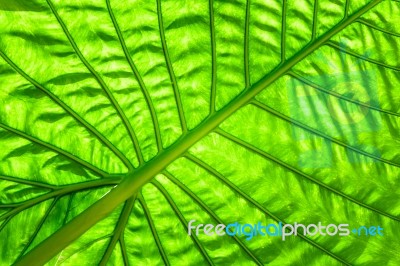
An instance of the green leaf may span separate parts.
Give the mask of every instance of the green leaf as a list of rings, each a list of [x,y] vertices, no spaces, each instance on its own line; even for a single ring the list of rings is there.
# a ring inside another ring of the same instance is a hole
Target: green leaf
[[[400,74],[400,31],[396,26],[400,18],[400,2],[392,0],[335,0],[263,1],[259,0],[213,1],[131,0],[117,1],[33,0],[5,1],[0,4],[0,265],[253,265],[400,265],[400,218]],[[364,226],[382,226],[384,236],[345,236],[300,235],[288,237],[284,242],[280,237],[213,236],[188,234],[188,223],[191,219],[203,224],[256,223],[348,224],[353,228]]]

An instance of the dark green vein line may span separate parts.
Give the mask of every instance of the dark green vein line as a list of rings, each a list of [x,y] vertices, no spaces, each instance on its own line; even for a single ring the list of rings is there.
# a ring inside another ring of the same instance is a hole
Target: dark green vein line
[[[37,246],[19,260],[15,266],[20,266],[28,264],[35,266],[43,265],[50,259],[109,214],[120,204],[139,191],[141,187],[151,181],[155,175],[162,171],[167,166],[179,157],[191,147],[208,134],[240,108],[246,104],[267,87],[283,75],[299,62],[317,49],[333,36],[338,33],[352,23],[359,17],[382,1],[383,0],[373,0],[355,12],[346,19],[341,21],[314,41],[310,43],[280,66],[275,69],[263,77],[249,89],[244,91],[231,101],[224,107],[207,118],[194,129],[189,131],[170,146],[147,163],[138,168],[134,173],[127,174],[121,182],[106,195],[88,208],[51,236]]]
[[[129,266],[129,262],[127,253],[125,241],[124,234],[122,234],[119,242],[120,244],[121,251],[124,263],[125,266]]]
[[[245,81],[245,89],[247,89],[251,86],[250,81],[250,72],[249,67],[250,63],[249,52],[249,42],[250,36],[249,38],[250,32],[249,28],[250,20],[250,6],[251,8],[250,1],[252,0],[247,0],[246,5],[245,27],[244,44],[244,61]]]
[[[300,122],[288,117],[281,113],[265,105],[258,101],[255,100],[250,103],[253,105],[276,116],[285,121],[303,129],[313,134],[323,138],[345,148],[353,151],[357,153],[381,162],[398,167],[400,167],[400,164],[391,161],[383,158],[381,158],[357,148],[337,139],[333,138],[328,135],[321,132]]]
[[[102,258],[102,259],[99,264],[101,266],[105,266],[108,262],[111,255],[117,243],[120,239],[122,234],[123,234],[130,215],[136,199],[136,196],[134,196],[127,200],[121,213],[116,226],[112,235],[113,235]]]
[[[170,265],[168,258],[165,252],[157,232],[157,230],[154,223],[147,205],[142,195],[143,194],[139,194],[138,200],[144,211],[145,216],[149,225],[154,239],[156,243],[157,247],[165,265]]]
[[[66,197],[70,198],[68,199],[68,203],[67,207],[63,221],[62,225],[65,225],[68,219],[68,215],[69,216],[72,204],[73,198],[75,194],[72,194]]]
[[[9,212],[5,213],[4,215],[0,216],[0,221],[12,216],[22,211],[47,200],[56,197],[60,197],[64,195],[78,191],[80,191],[95,188],[109,186],[116,185],[122,180],[119,178],[111,178],[109,179],[103,179],[92,181],[80,183],[72,185],[68,185],[60,188],[52,192],[43,195],[36,198],[31,199],[24,202],[20,203],[14,205],[15,208]]]
[[[89,63],[85,58],[77,46],[75,42],[65,24],[59,15],[53,4],[50,0],[46,0],[51,10],[64,32],[75,52],[79,58],[86,67],[92,74],[100,86],[104,91],[108,97],[110,101],[116,110],[128,132],[134,147],[139,163],[143,165],[144,161],[137,137],[128,119],[116,100],[115,99],[111,91],[103,80],[100,76]]]
[[[355,21],[357,22],[368,27],[384,33],[390,35],[397,37],[400,37],[400,34],[398,33],[396,33],[386,30],[385,29],[374,25],[362,19],[359,19]]]
[[[187,233],[188,231],[187,224],[188,224],[182,213],[181,213],[179,209],[176,205],[174,201],[169,194],[165,189],[159,182],[154,179],[151,182],[161,193],[165,198],[181,222],[181,223],[186,230]],[[210,265],[214,265],[214,264],[204,248],[201,244],[197,237],[193,234],[189,235],[201,253],[208,263]]]
[[[242,191],[234,184],[221,174],[211,167],[204,162],[192,155],[187,155],[185,157],[205,170],[217,178],[224,183],[231,189],[252,204],[262,212],[266,215],[270,217],[274,220],[278,222],[282,222],[284,225],[286,222],[275,215],[248,195]],[[346,265],[352,265],[347,262],[333,253],[326,249],[322,246],[307,237],[300,234],[297,236],[304,240],[314,247],[318,249],[340,262]]]
[[[14,216],[11,216],[7,218],[0,226],[0,232],[1,232],[12,218]]]
[[[165,32],[163,24],[162,11],[161,4],[161,0],[156,0],[157,4],[158,26],[159,24],[160,37],[163,51],[168,71],[172,85],[174,93],[179,116],[182,130],[184,135],[188,131],[187,126],[181,99],[178,86],[175,75],[173,69],[169,54],[165,37]]]
[[[82,246],[82,247],[75,251],[73,253],[59,261],[57,261],[57,264],[61,265],[70,258],[75,255],[85,251],[86,250],[96,243],[111,237],[111,234],[108,234],[93,240]]]
[[[349,8],[350,4],[350,0],[346,0],[344,14],[344,18],[342,19],[346,19],[348,16]]]
[[[2,128],[17,135],[30,141],[46,148],[49,150],[62,155],[72,161],[77,163],[84,167],[101,176],[101,177],[105,177],[109,176],[109,174],[100,169],[85,161],[68,152],[61,149],[53,145],[38,139],[23,132],[0,123],[0,128]]]
[[[350,201],[354,203],[371,211],[394,220],[400,222],[400,218],[382,211],[373,207],[363,203],[354,198],[335,189],[307,174],[284,162],[277,158],[261,150],[246,142],[241,140],[230,134],[218,128],[215,132],[220,135],[231,141],[248,150],[253,152],[266,159],[272,161],[277,164],[286,169],[300,176],[305,178],[313,183],[317,184],[317,185],[326,189],[333,193]]]
[[[282,17],[281,40],[281,60],[280,64],[282,64],[285,62],[286,58],[286,28],[287,24],[286,20],[287,8],[287,0],[283,0],[282,7]]]
[[[352,103],[360,106],[374,110],[382,113],[400,117],[400,114],[387,110],[376,107],[359,101],[353,100],[340,94],[330,90],[327,90],[323,88],[309,80],[292,71],[288,72],[287,75],[289,75],[303,83],[317,90],[330,95],[338,98]]]
[[[318,18],[318,14],[319,4],[318,0],[314,0],[314,9],[313,16],[312,33],[312,38],[311,36],[312,41],[316,39],[317,28]]]
[[[157,116],[153,103],[145,85],[141,76],[135,65],[127,47],[122,33],[119,26],[111,7],[110,0],[106,0],[108,12],[118,36],[120,43],[126,58],[140,86],[141,91],[146,101],[148,107],[150,111],[151,116],[155,133],[157,146],[159,153],[163,149],[161,136],[160,129]]]
[[[129,172],[132,172],[133,166],[129,160],[107,139],[100,133],[90,124],[76,113],[68,106],[58,98],[52,93],[43,87],[43,86],[33,79],[22,70],[18,66],[13,63],[11,59],[6,56],[1,50],[0,52],[0,56],[19,74],[34,86],[38,89],[44,93],[54,102],[58,105],[69,114],[77,121],[85,127],[88,131],[96,136],[96,138],[112,151],[125,165],[128,168]]]
[[[11,203],[9,204],[0,204],[0,209],[15,208],[17,205],[18,207],[18,203]]]
[[[16,203],[12,203],[8,204],[0,204],[0,209],[9,208],[14,208],[18,206],[20,204]]]
[[[224,224],[224,222],[215,214],[213,210],[212,210],[199,198],[187,187],[177,179],[170,173],[168,171],[164,171],[164,175],[182,190],[193,200],[206,212],[219,224]],[[263,264],[241,240],[235,235],[233,238],[236,243],[253,259],[255,263],[259,265],[263,265]]]
[[[50,185],[48,184],[35,181],[26,180],[18,178],[8,176],[0,175],[0,180],[4,180],[20,184],[28,185],[38,187],[52,190],[56,189],[56,186]]]
[[[344,53],[360,59],[365,61],[371,63],[387,68],[397,71],[400,71],[400,67],[392,66],[389,65],[373,59],[368,58],[364,56],[358,54],[342,47],[336,44],[331,41],[327,41],[325,45],[340,51]]]
[[[216,49],[215,32],[214,19],[214,15],[213,0],[209,0],[209,7],[210,25],[211,51],[212,55],[211,59],[212,63],[212,74],[211,81],[210,110],[209,112],[211,116],[215,111],[216,91],[216,81],[217,71],[216,66],[217,68],[216,59]]]
[[[55,198],[52,202],[45,214],[40,221],[38,225],[33,233],[30,238],[28,242],[24,247],[22,251],[18,257],[19,258],[24,255],[24,254],[33,242],[38,233],[49,216],[54,207],[58,200],[58,198]]]

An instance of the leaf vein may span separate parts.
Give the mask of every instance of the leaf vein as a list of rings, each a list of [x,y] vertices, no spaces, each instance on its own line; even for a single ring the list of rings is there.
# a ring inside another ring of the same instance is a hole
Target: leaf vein
[[[110,0],[106,0],[108,12],[113,23],[115,29],[117,33],[122,49],[134,75],[140,86],[141,91],[145,99],[150,112],[153,123],[156,139],[157,146],[159,153],[163,149],[161,137],[160,128],[156,112],[153,103],[142,78],[133,61],[130,55],[123,36],[117,21],[111,7]]]
[[[135,202],[136,198],[136,196],[134,196],[127,200],[127,201],[121,213],[113,233],[112,237],[102,258],[102,259],[99,264],[101,266],[105,266],[109,260],[110,257],[117,243],[121,238],[121,236],[124,232],[127,223]]]
[[[21,131],[8,126],[2,123],[0,123],[0,128],[2,128],[22,138],[26,139],[30,141],[46,148],[49,150],[64,156],[65,157],[74,162],[90,170],[98,175],[102,177],[106,177],[110,175],[104,171],[85,161],[66,151],[53,145],[38,139],[38,138],[29,135]]]
[[[246,8],[245,23],[245,27],[244,46],[244,61],[245,81],[245,88],[247,89],[251,86],[250,81],[250,69],[249,71],[250,66],[248,65],[250,65],[249,60],[250,62],[249,53],[249,38],[250,32],[249,28],[250,22],[250,8],[251,6],[250,1],[252,0],[247,0],[246,3]]]
[[[97,222],[103,219],[106,214],[110,213],[120,204],[137,192],[142,186],[150,181],[153,177],[164,169],[168,165],[184,153],[188,149],[214,129],[236,111],[251,100],[259,93],[276,80],[287,72],[296,64],[317,49],[333,36],[355,21],[359,17],[378,4],[383,0],[373,0],[345,19],[341,21],[314,41],[310,43],[283,64],[266,75],[262,78],[250,88],[244,91],[224,107],[216,112],[161,153],[155,157],[149,162],[140,167],[133,173],[126,175],[123,181],[102,198],[54,234],[24,256],[16,265],[17,266],[28,264],[35,260],[36,264],[31,266],[41,265],[60,252],[63,248],[89,229]],[[75,230],[78,223],[80,225],[79,230]],[[86,217],[90,215],[90,222]],[[57,240],[62,239],[62,243]]]
[[[0,176],[0,180],[4,180],[20,184],[28,185],[37,187],[44,188],[52,190],[56,189],[56,186],[55,186],[37,181],[36,181],[27,180],[23,179],[9,176],[1,175]]]
[[[356,147],[350,145],[346,143],[321,132],[298,121],[286,116],[272,108],[258,101],[255,100],[250,103],[260,109],[270,113],[290,123],[324,139],[334,143],[347,149],[349,149],[357,153],[373,159],[393,166],[400,167],[400,164],[391,161],[383,158],[378,157],[374,155],[364,151]]]
[[[94,127],[81,117],[68,106],[58,98],[52,93],[46,89],[40,84],[28,75],[15,64],[13,63],[11,59],[6,56],[1,50],[0,52],[0,56],[19,74],[34,86],[38,89],[44,93],[54,102],[58,105],[66,112],[71,115],[74,119],[82,125],[90,132],[96,136],[96,138],[112,151],[125,165],[131,173],[133,166],[129,160],[122,154],[120,150],[115,147],[112,143],[99,132]]]
[[[319,2],[318,0],[314,0],[314,7],[313,16],[312,31],[312,35],[311,39],[314,40],[315,40],[317,32],[318,13],[319,6]]]
[[[282,64],[285,62],[286,58],[286,31],[287,23],[286,19],[287,9],[287,0],[283,0],[282,7],[282,22],[281,33],[281,60],[280,64]]]
[[[199,198],[188,188],[170,173],[168,171],[164,171],[164,175],[182,190],[193,200],[219,224],[223,224],[224,222],[217,216],[213,210],[212,210]],[[255,263],[259,265],[264,265],[243,242],[235,235],[234,234],[233,238],[236,243],[253,259]]]
[[[215,32],[214,19],[214,15],[213,0],[209,0],[209,6],[210,26],[210,33],[211,45],[211,49],[212,59],[211,57],[212,65],[211,81],[210,110],[209,112],[211,116],[215,111],[216,91],[216,78],[217,74],[216,67],[216,49]]]
[[[168,258],[164,249],[161,242],[159,237],[153,220],[151,216],[151,214],[145,201],[142,194],[139,194],[138,200],[142,207],[147,221],[149,225],[154,239],[156,243],[157,247],[165,265],[170,265]]]
[[[399,222],[400,218],[382,211],[373,207],[363,203],[352,197],[336,189],[329,186],[315,178],[299,170],[292,166],[269,154],[257,148],[246,142],[241,140],[230,134],[220,129],[217,129],[216,133],[237,144],[242,147],[255,153],[266,159],[274,162],[293,173],[303,177],[312,182],[326,189],[331,192],[352,202],[371,211],[379,214]]]
[[[400,71],[400,68],[395,66],[392,66],[374,59],[371,59],[364,56],[358,54],[342,47],[341,47],[333,42],[332,41],[328,41],[326,44],[327,46],[346,54],[347,54],[365,61],[373,64],[381,66],[387,68],[397,71]]]
[[[12,217],[20,212],[47,200],[56,197],[61,197],[67,194],[88,189],[100,187],[115,185],[119,183],[121,179],[116,178],[103,179],[92,181],[80,183],[72,185],[69,185],[61,187],[56,190],[51,192],[29,200],[14,205],[14,209],[0,216],[0,221],[8,218]]]
[[[19,258],[24,255],[24,254],[33,242],[37,234],[40,230],[45,222],[49,216],[54,207],[58,200],[58,198],[55,198],[52,202],[45,214],[40,221],[38,225],[33,233],[30,238],[28,242],[24,247],[22,251],[18,257]]]
[[[351,99],[347,97],[333,91],[325,89],[309,80],[308,79],[293,71],[291,71],[287,73],[290,77],[291,76],[301,82],[317,90],[327,94],[346,101],[350,102],[354,104],[374,110],[385,114],[392,115],[400,118],[400,114],[389,110],[383,109],[380,108],[360,101],[354,100]]]
[[[242,191],[235,185],[230,181],[214,169],[212,168],[204,162],[194,156],[190,154],[185,157],[190,160],[207,171],[227,185],[228,187],[237,193],[265,214],[270,217],[277,222],[281,221],[284,225],[286,222],[275,215],[260,204],[252,198],[247,194]],[[299,237],[307,242],[314,247],[320,250],[345,265],[352,265],[347,262],[333,253],[326,249],[322,246],[307,237],[303,235],[299,234]]]
[[[134,149],[140,164],[144,163],[143,157],[137,137],[128,119],[116,100],[113,95],[111,91],[100,76],[89,63],[85,58],[79,49],[68,29],[56,10],[51,0],[46,0],[51,10],[61,27],[74,50],[78,57],[90,72],[91,72],[95,79],[106,94],[108,98],[116,110],[128,132],[131,139],[133,143]]]
[[[161,5],[161,0],[156,0],[157,4],[158,26],[159,24],[160,37],[163,51],[168,71],[172,85],[179,116],[182,129],[184,135],[187,131],[187,126],[183,108],[181,99],[178,86],[169,54],[165,36],[165,32],[163,24],[162,10]]]
[[[361,19],[359,19],[355,22],[357,22],[368,27],[384,33],[390,35],[397,37],[400,37],[400,34],[398,33],[392,32],[380,27],[374,25],[370,23],[365,20]]]
[[[178,217],[181,223],[186,230],[186,233],[188,229],[187,226],[188,223],[179,209],[176,205],[174,201],[169,194],[165,189],[159,182],[154,179],[151,182],[161,193],[165,198],[175,213]],[[197,237],[195,235],[191,234],[191,238],[209,265],[214,265],[214,264],[204,248],[201,244]]]

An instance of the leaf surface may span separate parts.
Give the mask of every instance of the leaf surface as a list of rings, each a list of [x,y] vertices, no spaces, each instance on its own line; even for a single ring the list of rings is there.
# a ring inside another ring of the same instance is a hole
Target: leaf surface
[[[399,265],[400,177],[400,138],[399,134],[400,98],[400,32],[395,26],[400,17],[399,1],[359,0],[335,1],[316,0],[282,1],[164,1],[126,0],[122,1],[24,0],[20,1],[0,1],[0,237],[0,265],[166,265],[253,265]],[[353,227],[379,225],[384,228],[385,236],[295,236],[284,241],[273,237],[255,237],[248,242],[245,236],[225,237],[188,234],[188,222],[193,219],[202,224],[233,223],[348,223]]]

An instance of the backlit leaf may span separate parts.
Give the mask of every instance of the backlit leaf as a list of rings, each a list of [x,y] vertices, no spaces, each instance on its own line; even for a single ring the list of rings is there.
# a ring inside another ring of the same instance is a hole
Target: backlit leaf
[[[400,119],[400,2],[396,0],[268,0],[216,0],[202,1],[164,0],[79,0],[0,0],[0,265],[265,265],[400,265],[400,259]],[[298,235],[289,237],[284,241],[279,237],[214,236],[187,234],[190,219],[202,224],[257,223],[348,224],[353,228],[364,226],[384,227],[384,236],[351,235],[347,236]]]

